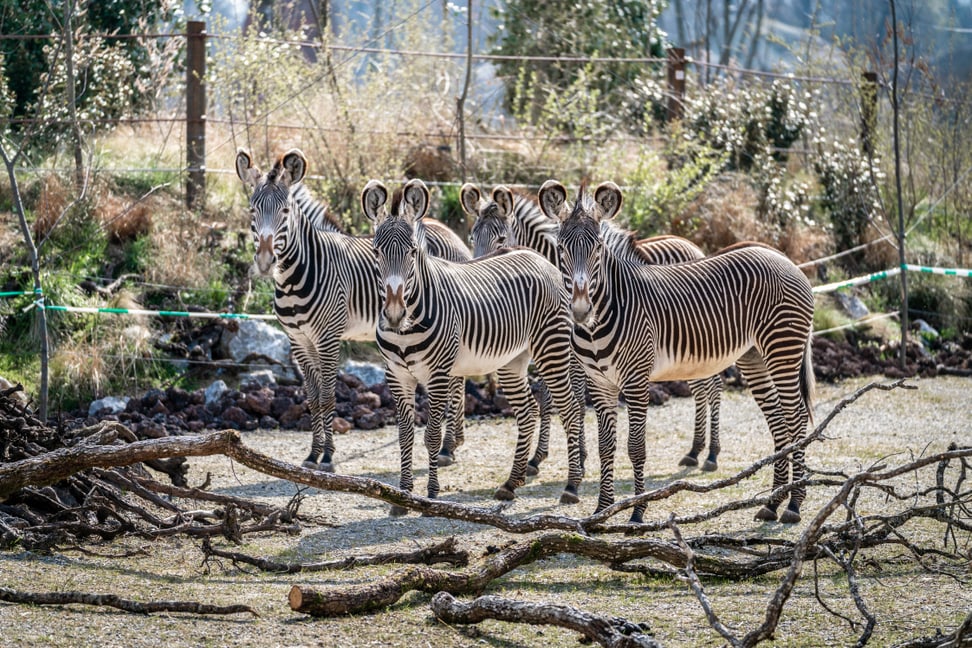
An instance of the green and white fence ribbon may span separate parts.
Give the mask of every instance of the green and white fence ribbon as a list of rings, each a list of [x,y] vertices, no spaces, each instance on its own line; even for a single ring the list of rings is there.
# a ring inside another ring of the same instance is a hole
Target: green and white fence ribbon
[[[89,313],[94,314],[140,315],[149,316],[221,319],[235,319],[244,320],[248,319],[267,320],[276,320],[276,316],[269,314],[252,314],[230,313],[199,312],[164,310],[153,310],[103,307],[81,307],[54,305],[38,305],[48,311]]]
[[[931,274],[972,278],[972,269],[948,268],[929,267],[911,264],[905,264],[901,267],[908,271]]]
[[[813,293],[828,293],[839,289],[863,285],[874,281],[891,277],[899,274],[902,270],[921,273],[972,278],[972,269],[931,267],[912,264],[903,264],[902,266],[838,282],[813,287]]]
[[[891,268],[887,270],[869,274],[846,280],[813,287],[812,290],[815,293],[829,293],[840,289],[862,285],[878,280],[888,278],[900,274],[901,268]]]

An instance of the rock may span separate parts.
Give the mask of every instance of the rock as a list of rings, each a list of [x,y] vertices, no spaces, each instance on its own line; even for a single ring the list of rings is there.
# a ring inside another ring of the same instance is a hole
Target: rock
[[[306,405],[303,403],[299,404],[294,404],[278,418],[281,426],[287,428],[294,428],[299,426],[301,420],[308,412]]]
[[[694,396],[688,382],[684,381],[673,381],[662,384],[664,388],[671,396],[684,398]]]
[[[171,387],[166,390],[166,400],[168,403],[168,407],[173,411],[180,411],[188,406],[192,399],[192,395],[184,389],[177,387]]]
[[[295,404],[294,398],[277,395],[271,400],[270,407],[270,415],[277,419],[278,419]]]
[[[242,404],[242,408],[246,411],[257,416],[266,416],[270,415],[272,402],[270,390],[265,388],[260,390],[251,392],[246,395]]]
[[[369,386],[385,382],[385,371],[383,366],[373,363],[348,360],[343,367],[343,371],[359,378],[363,384]]]
[[[352,428],[352,423],[340,416],[336,416],[333,418],[332,427],[334,432],[338,434],[345,434],[349,432]]]
[[[291,368],[291,343],[286,334],[274,326],[258,320],[244,320],[239,323],[238,331],[233,332],[228,329],[220,336],[219,348],[223,355],[238,363],[249,362],[254,357],[265,356],[277,364],[272,364],[269,370],[279,379],[292,381],[296,379],[296,374]]]
[[[109,396],[92,402],[89,406],[88,411],[88,416],[93,416],[103,410],[107,410],[112,414],[118,414],[126,410],[130,397],[117,397]]]
[[[248,422],[251,420],[244,410],[236,406],[231,406],[222,412],[221,419],[226,423],[231,423],[235,424],[241,428]]]
[[[846,313],[855,320],[864,318],[871,313],[866,305],[855,295],[847,294],[840,292],[835,292],[834,294],[837,301]]]
[[[241,374],[239,377],[241,389],[246,389],[254,387],[266,387],[276,384],[276,377],[273,371],[269,369],[264,369]]]
[[[382,400],[380,396],[370,391],[363,391],[357,393],[354,400],[355,405],[361,405],[369,408],[373,410],[382,407]]]
[[[205,403],[208,406],[213,405],[219,402],[221,398],[229,389],[225,382],[221,380],[217,380],[206,388],[204,393]]]
[[[359,429],[366,430],[375,429],[384,426],[384,415],[377,412],[369,412],[359,417],[355,418],[355,424]]]

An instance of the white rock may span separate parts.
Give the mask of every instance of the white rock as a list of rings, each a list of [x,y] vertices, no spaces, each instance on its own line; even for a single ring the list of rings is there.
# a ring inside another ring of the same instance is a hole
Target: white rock
[[[218,402],[222,395],[229,390],[229,389],[225,382],[221,380],[217,380],[209,385],[204,392],[205,402],[206,405],[210,405]]]
[[[120,397],[110,396],[92,402],[89,406],[88,415],[93,416],[98,412],[104,409],[108,409],[111,413],[116,414],[125,411],[127,404],[131,398],[127,397]]]

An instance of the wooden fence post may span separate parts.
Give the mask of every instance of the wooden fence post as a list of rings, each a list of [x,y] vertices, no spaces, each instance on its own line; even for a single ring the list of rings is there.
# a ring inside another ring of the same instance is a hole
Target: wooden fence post
[[[667,112],[667,119],[670,122],[683,117],[683,105],[685,93],[685,49],[673,47],[667,49],[667,89],[668,93]]]
[[[861,148],[868,158],[872,158],[874,153],[874,137],[876,130],[878,87],[878,78],[876,72],[864,72],[861,76],[860,94],[861,110]]]
[[[190,21],[187,25],[187,65],[186,88],[186,162],[188,173],[185,196],[187,209],[193,210],[201,206],[201,201],[205,194],[205,156],[206,98],[205,83],[206,61],[206,42],[205,21]]]

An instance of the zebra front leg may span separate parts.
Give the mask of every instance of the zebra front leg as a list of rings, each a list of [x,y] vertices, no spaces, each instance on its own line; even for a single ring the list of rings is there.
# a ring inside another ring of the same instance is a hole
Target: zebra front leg
[[[634,497],[643,494],[645,490],[645,481],[644,472],[646,460],[646,430],[647,408],[650,396],[646,385],[644,391],[627,397],[629,426],[628,437],[628,453],[633,469]],[[644,513],[646,508],[646,504],[638,504],[632,511],[630,522],[639,524],[643,522]]]
[[[413,488],[412,455],[414,443],[414,414],[415,382],[411,375],[400,377],[389,371],[386,375],[388,384],[396,403],[396,408],[401,462],[400,467],[400,489],[410,493]],[[392,505],[390,509],[390,516],[403,516],[408,512],[407,508],[397,505]]]
[[[518,434],[513,464],[509,479],[495,491],[494,498],[500,500],[511,500],[515,498],[515,489],[526,482],[526,467],[535,427],[537,422],[538,408],[530,389],[526,374],[527,359],[524,355],[497,371],[497,377],[500,385],[506,394],[517,420]]]
[[[429,416],[425,431],[425,445],[427,450],[429,463],[427,492],[430,499],[436,499],[439,493],[439,486],[437,470],[442,442],[441,430],[442,420],[452,398],[452,388],[454,384],[452,378],[447,375],[432,377],[428,386],[429,402]]]
[[[448,412],[446,420],[446,434],[442,444],[442,448],[439,453],[438,464],[441,467],[449,466],[456,462],[455,451],[464,443],[465,392],[464,387],[465,379],[461,377],[453,377],[450,382],[449,390],[450,394]]]
[[[600,480],[598,500],[595,513],[600,512],[614,503],[614,469],[613,465],[616,446],[617,424],[618,389],[606,382],[599,384],[594,381],[589,381],[589,387],[598,422],[598,448],[600,464]]]
[[[304,349],[294,343],[294,356],[303,377],[303,385],[307,403],[311,416],[311,424],[312,440],[310,453],[301,465],[306,468],[333,471],[333,465],[320,466],[321,459],[328,451],[328,446],[333,454],[333,439],[331,435],[331,419],[326,416],[327,413],[322,406],[321,391],[322,386],[320,381],[318,368]]]
[[[539,410],[539,430],[537,446],[533,456],[527,464],[526,473],[529,477],[539,474],[539,465],[547,458],[549,451],[550,424],[554,407],[552,396],[544,381],[542,379],[537,382],[536,398]]]

